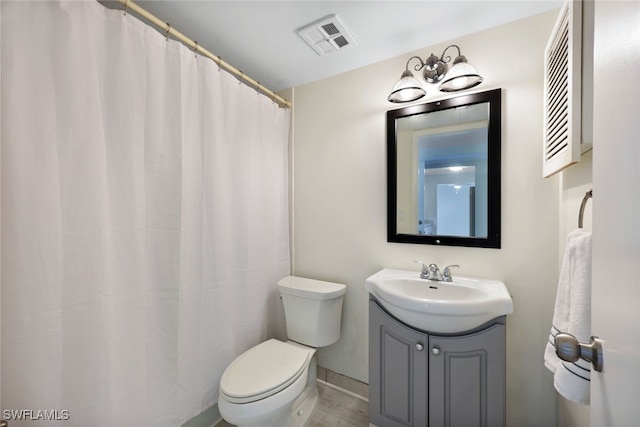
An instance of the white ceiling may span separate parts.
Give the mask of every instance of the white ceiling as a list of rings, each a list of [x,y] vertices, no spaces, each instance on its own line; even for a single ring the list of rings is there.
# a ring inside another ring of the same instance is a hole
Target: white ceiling
[[[221,1],[139,0],[138,4],[228,62],[272,90],[277,91],[315,81],[425,47],[498,25],[557,8],[561,5],[562,0],[540,0],[466,1],[456,0],[372,1],[362,0],[340,1],[315,1],[299,0],[277,1]],[[296,33],[296,29],[330,14],[337,14],[356,39],[356,45],[325,56],[318,56]],[[424,51],[424,57],[432,53]]]

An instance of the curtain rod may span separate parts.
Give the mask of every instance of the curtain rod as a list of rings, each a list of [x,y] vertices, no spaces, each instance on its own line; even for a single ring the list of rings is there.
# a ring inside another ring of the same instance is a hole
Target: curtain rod
[[[215,55],[194,41],[175,29],[168,23],[164,22],[137,4],[132,0],[118,0],[123,6],[125,13],[129,10],[141,16],[160,28],[164,29],[167,36],[172,36],[187,46],[193,49],[196,53],[207,57],[214,61],[219,66],[250,85],[271,98],[282,107],[291,108],[291,103],[271,90],[267,88],[257,81],[246,75],[243,72],[222,60],[220,56]]]

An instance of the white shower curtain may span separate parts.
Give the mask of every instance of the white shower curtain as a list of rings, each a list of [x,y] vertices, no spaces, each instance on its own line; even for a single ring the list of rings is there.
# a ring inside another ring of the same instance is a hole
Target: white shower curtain
[[[36,416],[70,419],[45,424],[71,426],[177,426],[216,402],[219,380],[226,366],[239,353],[275,333],[277,310],[276,281],[289,273],[288,178],[287,152],[289,113],[192,51],[132,17],[88,1],[1,1],[1,267],[1,394],[3,411],[20,409],[26,421],[9,425],[43,425]]]

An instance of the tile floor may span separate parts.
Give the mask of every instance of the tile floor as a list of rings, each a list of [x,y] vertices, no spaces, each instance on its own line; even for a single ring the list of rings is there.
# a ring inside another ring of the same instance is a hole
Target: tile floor
[[[318,381],[319,399],[310,418],[305,427],[369,427],[368,414],[368,402],[324,383]],[[220,421],[215,427],[232,427],[232,425],[224,421]]]

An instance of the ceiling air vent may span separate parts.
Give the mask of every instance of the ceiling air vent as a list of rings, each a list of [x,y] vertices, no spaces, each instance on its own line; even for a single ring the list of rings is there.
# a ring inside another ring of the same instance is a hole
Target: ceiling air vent
[[[329,22],[331,23],[322,26],[322,29],[329,35],[334,35],[339,33],[339,31],[335,24],[333,22]]]
[[[336,15],[332,14],[296,30],[300,36],[318,55],[322,56],[329,53],[335,52],[352,45],[356,45],[356,40]]]

